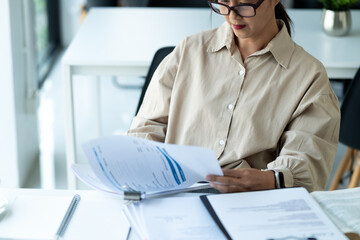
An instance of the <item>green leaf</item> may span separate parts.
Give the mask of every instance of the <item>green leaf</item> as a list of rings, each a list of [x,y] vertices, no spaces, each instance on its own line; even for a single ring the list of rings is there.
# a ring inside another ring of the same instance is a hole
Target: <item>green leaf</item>
[[[323,4],[324,8],[335,11],[344,11],[350,9],[350,8],[355,2],[359,2],[360,0],[317,0]]]

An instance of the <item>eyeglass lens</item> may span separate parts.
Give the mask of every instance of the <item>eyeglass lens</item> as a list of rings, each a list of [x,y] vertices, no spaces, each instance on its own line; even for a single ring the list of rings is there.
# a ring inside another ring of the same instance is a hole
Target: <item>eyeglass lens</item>
[[[255,15],[255,9],[251,6],[236,6],[233,8],[238,15],[245,17],[251,17]],[[223,15],[227,15],[231,12],[230,11],[228,7],[221,4],[215,3],[211,3],[210,2],[211,6],[216,13]]]

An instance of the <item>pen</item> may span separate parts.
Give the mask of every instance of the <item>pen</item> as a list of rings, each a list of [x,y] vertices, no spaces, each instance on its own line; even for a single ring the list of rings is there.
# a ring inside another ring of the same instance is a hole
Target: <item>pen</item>
[[[55,240],[57,240],[61,237],[62,237],[72,217],[81,198],[80,199],[80,195],[76,194],[73,198],[66,212],[58,229],[55,235]]]
[[[127,235],[126,240],[129,240],[131,235],[131,229],[132,231],[131,227],[129,227]]]

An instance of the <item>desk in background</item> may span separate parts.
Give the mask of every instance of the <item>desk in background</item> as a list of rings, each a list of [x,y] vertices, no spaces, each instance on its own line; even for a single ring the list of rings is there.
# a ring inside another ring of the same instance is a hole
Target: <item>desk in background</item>
[[[65,53],[62,63],[66,110],[65,117],[67,169],[76,161],[75,123],[74,118],[73,86],[72,77],[77,74],[98,76],[105,75],[130,76],[142,76],[146,75],[153,56],[156,50],[164,46],[177,45],[182,39],[191,34],[220,26],[224,21],[222,16],[212,13],[210,9],[192,9],[178,8],[174,9],[164,8],[93,8],[88,15],[83,25]],[[320,22],[321,18],[321,10],[287,10],[294,23],[294,30],[293,39],[307,51],[323,63],[330,78],[352,78],[360,64],[360,10],[352,10],[353,25],[351,35],[344,37],[332,37],[325,35],[322,31]],[[68,169],[68,186],[72,189],[76,188],[76,178]],[[99,106],[94,106],[95,114],[99,115]],[[99,95],[93,97],[99,100]]]

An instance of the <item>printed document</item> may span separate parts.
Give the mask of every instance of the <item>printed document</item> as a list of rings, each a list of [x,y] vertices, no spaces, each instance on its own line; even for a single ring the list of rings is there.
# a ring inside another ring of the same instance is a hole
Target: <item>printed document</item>
[[[288,188],[284,189],[237,193],[206,195],[211,205],[207,206],[200,200],[200,196],[159,198],[145,200],[124,206],[124,212],[132,227],[142,239],[174,239],[178,240],[185,239],[226,239],[241,240],[245,239],[258,240],[346,240],[346,236],[336,227],[321,209],[317,203],[304,188]],[[211,216],[211,211],[215,211],[216,220]],[[225,233],[221,229],[221,225],[225,228]]]
[[[173,239],[180,240],[198,239],[215,240],[227,240],[223,234],[212,219],[198,197],[171,197],[169,198],[148,199],[140,202],[125,206],[124,212],[129,221],[129,222],[140,238],[138,239],[165,239],[169,240]]]
[[[215,155],[212,150],[200,147],[166,144],[139,138],[128,136],[110,136],[95,139],[82,145],[90,166],[74,164],[72,169],[79,179],[83,181],[92,187],[113,193],[134,192],[142,192],[148,195],[159,193],[164,193],[170,191],[187,189],[198,182],[205,180],[205,176],[209,174],[222,175],[222,172]]]
[[[282,189],[252,192],[215,195],[208,196],[208,200],[232,239],[242,239],[263,240],[270,239],[275,240],[298,239],[335,240],[343,240],[347,239],[325,214],[316,202],[304,188],[287,188]]]
[[[353,234],[352,239],[360,239],[360,187],[356,187],[358,188],[345,189],[333,191],[316,191],[311,193],[311,195],[320,205],[325,212],[341,230],[349,236]]]

